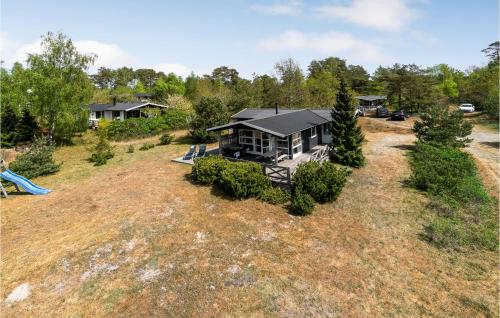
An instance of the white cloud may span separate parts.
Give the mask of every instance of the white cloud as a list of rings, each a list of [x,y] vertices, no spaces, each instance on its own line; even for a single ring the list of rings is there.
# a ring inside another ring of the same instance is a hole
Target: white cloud
[[[348,4],[336,4],[321,6],[314,9],[320,16],[332,18],[339,18],[365,27],[388,31],[399,31],[404,30],[409,23],[417,17],[417,13],[411,8],[410,8],[405,0],[353,0]]]
[[[182,76],[183,78],[187,77],[191,73],[191,69],[181,64],[173,63],[160,63],[152,68],[158,72],[161,71],[167,74],[172,72],[179,76]]]
[[[277,2],[270,5],[256,4],[251,6],[250,9],[254,11],[266,14],[275,15],[281,15],[296,16],[300,14],[302,9],[302,2],[297,0],[291,0],[287,1]]]
[[[258,47],[267,51],[312,51],[324,54],[337,54],[342,53],[347,54],[351,57],[360,61],[367,62],[383,62],[387,60],[387,56],[382,51],[380,47],[370,42],[364,41],[356,38],[352,35],[348,33],[338,32],[333,31],[321,34],[308,34],[297,31],[291,30],[285,32],[278,36],[265,39],[258,43]]]
[[[97,54],[97,58],[94,64],[95,68],[103,66],[111,68],[116,68],[131,65],[134,61],[133,57],[124,51],[119,45],[115,44],[110,44],[97,41],[89,40],[74,41],[75,46],[80,53],[88,54],[93,53]]]
[[[132,56],[127,53],[117,44],[112,44],[91,40],[80,40],[78,41],[74,41],[74,45],[80,53],[88,54],[93,53],[97,54],[97,58],[91,68],[91,71],[95,70],[99,67],[103,66],[113,68],[131,65],[134,60]],[[6,62],[12,63],[17,62],[25,62],[29,54],[38,54],[42,52],[41,39],[34,41],[34,42],[18,46],[14,53],[5,56]]]

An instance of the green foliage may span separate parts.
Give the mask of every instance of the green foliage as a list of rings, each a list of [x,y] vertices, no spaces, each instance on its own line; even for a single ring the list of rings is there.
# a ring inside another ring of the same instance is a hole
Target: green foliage
[[[9,165],[9,169],[15,173],[19,174],[29,179],[44,175],[55,173],[60,170],[60,164],[56,164],[53,159],[54,146],[46,136],[42,136],[40,137],[35,137],[32,145],[26,152],[17,156],[15,160]]]
[[[362,143],[364,139],[360,126],[358,126],[355,114],[355,109],[350,95],[347,89],[345,82],[341,80],[339,92],[336,99],[336,106],[332,111],[332,121],[330,125],[331,143],[330,159],[335,162],[345,165],[355,167],[361,167],[364,163],[364,156],[362,152]]]
[[[167,133],[168,134],[163,134],[160,138],[160,145],[166,145],[170,144],[173,140],[174,139],[174,135],[173,134],[169,134]]]
[[[191,123],[191,128],[190,133],[198,142],[205,143],[209,143],[216,140],[216,134],[213,132],[207,132],[206,129],[215,126],[225,124],[229,121],[229,116],[226,107],[219,98],[203,97],[199,103],[195,104],[195,116]]]
[[[39,128],[37,123],[34,117],[30,114],[28,110],[24,110],[16,128],[16,136],[15,140],[17,143],[27,141],[31,141],[35,135],[35,134],[39,132]]]
[[[14,110],[13,107],[7,104],[1,108],[1,123],[2,127],[1,132],[1,148],[9,148],[13,147],[16,143],[16,128],[18,121],[19,123],[19,118],[17,114]]]
[[[164,131],[186,127],[189,117],[188,113],[174,109],[167,109],[163,115],[151,118],[131,118],[121,121],[112,121],[109,128],[109,136],[111,140],[115,140],[117,141],[138,138],[144,138],[150,136],[156,135]]]
[[[303,216],[311,214],[314,208],[315,201],[314,200],[312,196],[306,193],[299,192],[295,192],[292,197],[291,210],[293,214]]]
[[[222,187],[226,193],[233,197],[241,199],[253,196],[258,196],[265,190],[271,187],[271,182],[262,172],[259,164],[255,163],[231,162],[215,155],[207,158],[196,158],[192,170],[191,177],[196,182],[204,184],[216,184]]]
[[[290,201],[291,197],[290,193],[287,191],[279,187],[272,187],[264,190],[258,196],[259,200],[275,205],[280,204],[284,204]]]
[[[134,149],[135,150],[133,145],[129,145],[127,149],[127,153],[134,153]]]
[[[145,151],[153,148],[156,146],[152,143],[147,143],[149,142],[142,144],[140,148],[138,149],[141,151]]]
[[[494,250],[498,248],[498,221],[496,213],[498,203],[495,199],[490,197],[481,184],[473,158],[468,154],[462,152],[457,148],[442,146],[419,142],[412,153],[411,162],[412,171],[409,182],[418,189],[425,191],[430,195],[432,200],[428,207],[433,213],[431,220],[424,228],[424,235],[431,242],[440,247],[459,249],[465,247],[470,247]]]
[[[221,172],[219,181],[218,182],[227,193],[232,196],[239,199],[255,196],[257,196],[264,190],[271,187],[271,181],[262,173],[260,165],[256,163],[248,163],[236,162],[229,165]]]
[[[108,160],[114,157],[114,153],[113,148],[110,144],[108,137],[109,121],[101,120],[99,124],[99,128],[97,133],[98,135],[98,141],[94,148],[94,152],[91,155],[89,161],[94,163],[95,166],[98,166],[106,164]]]
[[[302,193],[311,195],[317,203],[323,203],[335,201],[340,194],[346,182],[346,177],[348,173],[346,169],[337,167],[333,164],[329,162],[325,162],[321,164],[313,161],[299,164],[293,175],[292,182],[292,197],[297,193]]]
[[[87,129],[88,111],[86,105],[92,94],[92,85],[85,71],[94,61],[96,55],[87,55],[79,53],[71,40],[60,32],[56,35],[49,32],[42,40],[43,51],[39,54],[29,54],[27,62],[28,67],[27,73],[30,90],[29,96],[31,113],[41,119],[42,126],[48,130],[50,136],[58,141],[69,142],[75,133]]]
[[[231,163],[219,156],[210,156],[203,158],[194,158],[194,164],[192,170],[191,176],[193,180],[199,183],[206,184],[212,184],[220,179],[221,172]]]
[[[420,141],[431,142],[453,147],[463,147],[468,143],[472,141],[466,137],[472,133],[472,124],[469,122],[464,120],[463,113],[458,111],[450,112],[446,106],[434,106],[429,108],[427,112],[421,115],[421,120],[415,122],[413,130]]]

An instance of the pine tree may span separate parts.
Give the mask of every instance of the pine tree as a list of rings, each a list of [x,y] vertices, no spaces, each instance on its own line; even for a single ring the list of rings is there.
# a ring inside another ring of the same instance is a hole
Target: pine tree
[[[36,133],[40,130],[34,117],[30,114],[28,110],[24,110],[18,126],[16,130],[17,134],[16,138],[16,142],[31,141]]]
[[[1,143],[1,148],[9,148],[15,146],[16,132],[16,128],[19,122],[19,118],[12,106],[7,104],[1,108],[1,113],[0,117],[1,121],[1,137],[0,135]]]
[[[342,78],[340,84],[340,88],[336,98],[336,107],[332,111],[332,122],[330,125],[330,132],[332,137],[330,155],[330,159],[334,162],[353,167],[361,167],[364,163],[364,158],[361,147],[364,137],[359,126],[357,124],[357,120],[355,114],[355,108],[345,82]]]

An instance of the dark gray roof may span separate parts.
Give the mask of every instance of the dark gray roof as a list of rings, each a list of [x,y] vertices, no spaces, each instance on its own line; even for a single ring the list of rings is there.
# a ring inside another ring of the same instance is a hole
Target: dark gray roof
[[[363,95],[361,96],[357,96],[354,98],[367,101],[383,100],[387,99],[387,96],[383,95]]]
[[[329,121],[332,121],[332,117],[331,114],[332,110],[328,109],[312,109],[311,111],[320,116],[324,118]]]
[[[243,126],[266,132],[279,137],[284,137],[290,135],[295,132],[298,132],[330,121],[310,110],[306,109],[307,110],[296,110],[271,116],[235,122],[220,126],[210,128],[206,131],[216,131]]]
[[[133,109],[142,107],[150,105],[160,107],[166,107],[168,106],[156,104],[148,102],[135,102],[133,103],[116,103],[115,105],[111,104],[93,104],[89,105],[90,110],[93,111],[128,111]]]
[[[276,115],[275,110],[274,108],[246,108],[241,111],[231,116],[232,119],[241,120],[261,118],[272,116]],[[292,112],[298,111],[298,109],[279,109],[278,114],[282,114]]]

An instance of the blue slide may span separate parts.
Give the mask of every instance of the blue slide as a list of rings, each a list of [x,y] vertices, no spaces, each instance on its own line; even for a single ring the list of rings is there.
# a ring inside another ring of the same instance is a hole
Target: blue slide
[[[5,171],[0,173],[0,177],[5,180],[12,182],[20,186],[26,191],[32,194],[39,195],[49,194],[48,193],[52,191],[36,185],[26,178],[22,176],[18,175],[7,169]]]

